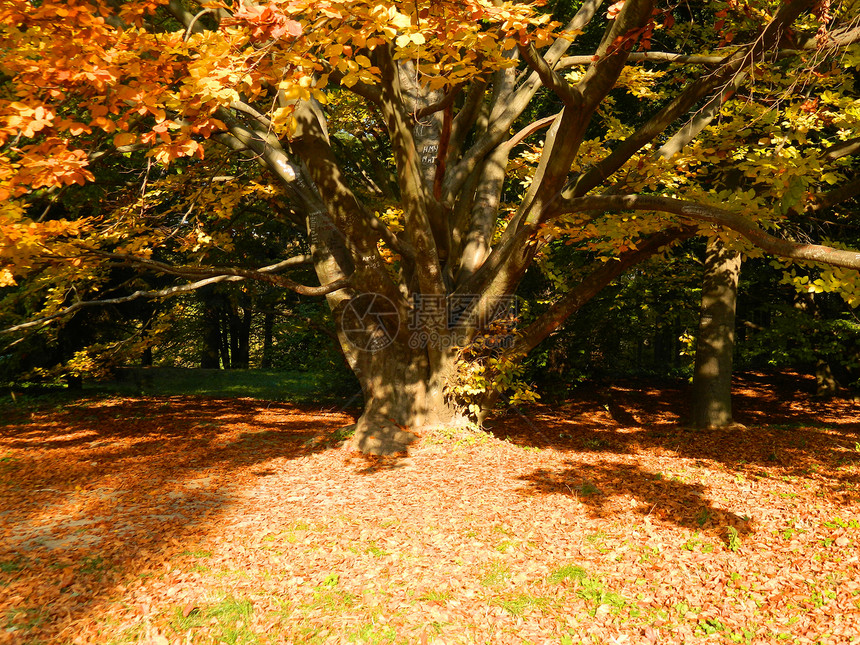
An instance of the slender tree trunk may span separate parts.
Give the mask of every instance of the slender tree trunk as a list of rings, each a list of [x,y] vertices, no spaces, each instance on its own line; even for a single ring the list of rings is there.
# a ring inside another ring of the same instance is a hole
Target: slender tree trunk
[[[253,311],[250,299],[247,295],[243,294],[239,304],[233,304],[230,311],[231,329],[231,335],[233,342],[232,365],[233,369],[248,369],[250,365],[250,339]]]
[[[737,291],[741,262],[740,253],[727,248],[718,237],[709,238],[707,247],[703,282],[701,311],[693,385],[693,419],[695,426],[701,428],[725,427],[732,424],[731,380],[734,346]]]
[[[263,330],[263,347],[260,367],[263,369],[269,369],[272,367],[273,351],[273,337],[274,321],[275,315],[273,311],[265,312]]]
[[[232,366],[230,327],[229,320],[229,314],[223,308],[219,307],[220,350],[223,369],[230,369]]]
[[[213,294],[208,289],[204,289],[199,292],[203,307],[202,318],[202,347],[200,364],[202,369],[218,369],[220,365],[220,321],[219,310]]]

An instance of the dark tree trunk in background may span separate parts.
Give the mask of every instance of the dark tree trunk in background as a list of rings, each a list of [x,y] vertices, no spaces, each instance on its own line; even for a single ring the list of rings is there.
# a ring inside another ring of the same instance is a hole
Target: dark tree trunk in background
[[[732,422],[731,382],[735,332],[735,317],[738,283],[742,258],[738,252],[726,248],[719,238],[710,238],[707,246],[702,291],[701,315],[697,342],[693,386],[693,422],[697,428],[716,428],[729,426]]]
[[[273,340],[273,333],[275,314],[270,311],[265,313],[264,319],[263,340],[263,346],[261,364],[261,369],[270,369],[272,366]]]
[[[253,313],[253,309],[250,299],[246,293],[242,295],[238,302],[231,302],[229,312],[231,343],[231,367],[235,369],[248,369],[250,365],[250,336]]]
[[[840,385],[830,363],[821,354],[820,348],[816,345],[814,349],[816,357],[815,375],[816,379],[816,397],[827,398],[834,396],[840,391]],[[795,301],[795,307],[810,315],[816,321],[821,321],[822,315],[814,292],[799,293]]]
[[[202,338],[203,344],[201,356],[201,368],[208,369],[218,369],[220,365],[220,342],[221,338],[219,309],[212,294],[201,290],[201,298],[203,302]]]
[[[230,348],[231,350],[230,336],[229,313],[222,308],[219,312],[220,344],[221,361],[224,369],[230,369],[232,366]]]

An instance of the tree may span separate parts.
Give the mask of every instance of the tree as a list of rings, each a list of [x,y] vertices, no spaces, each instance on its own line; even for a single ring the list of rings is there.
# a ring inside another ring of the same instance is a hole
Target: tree
[[[410,440],[409,428],[481,418],[516,373],[518,362],[591,296],[629,268],[689,235],[730,231],[742,249],[848,269],[833,274],[840,288],[857,289],[858,252],[791,240],[789,210],[809,202],[821,182],[836,184],[843,200],[860,190],[851,178],[860,120],[851,83],[858,65],[857,1],[718,2],[675,8],[649,0],[562,2],[553,11],[573,16],[560,25],[539,5],[472,0],[430,3],[353,0],[198,3],[175,0],[31,2],[11,0],[1,9],[3,87],[0,172],[2,285],[25,278],[32,266],[49,264],[68,281],[107,263],[172,274],[192,281],[139,296],[164,296],[220,281],[259,280],[307,295],[325,295],[339,328],[339,341],[365,395],[365,409],[356,427],[356,445],[368,452],[400,451]],[[254,160],[269,177],[200,196],[186,217],[104,203],[103,214],[65,219],[42,216],[31,207],[35,196],[56,198],[95,179],[99,160],[118,153],[141,169],[138,194],[151,195],[154,169],[163,194],[198,167],[210,169],[217,155]],[[219,203],[263,192],[270,218],[291,223],[306,235],[319,286],[306,286],[282,275],[301,260],[212,266],[208,252],[230,239],[209,234]],[[511,299],[529,267],[562,242],[584,243],[595,264],[546,311],[510,335]],[[770,188],[759,194],[716,190],[696,178],[719,151],[701,144],[710,137],[747,152],[730,161],[757,182],[768,176]],[[19,332],[89,304],[50,301],[39,319],[16,326]],[[753,141],[748,110],[767,105],[759,115],[773,136]],[[742,85],[757,97],[732,97]],[[715,104],[723,117],[702,119]],[[653,51],[656,42],[685,51]],[[806,149],[820,152],[811,163]]]
[[[735,345],[735,319],[738,283],[741,266],[741,255],[728,247],[717,236],[708,240],[702,291],[701,312],[696,351],[696,362],[694,367],[692,412],[694,424],[700,428],[726,427],[732,423],[731,384],[733,358]]]

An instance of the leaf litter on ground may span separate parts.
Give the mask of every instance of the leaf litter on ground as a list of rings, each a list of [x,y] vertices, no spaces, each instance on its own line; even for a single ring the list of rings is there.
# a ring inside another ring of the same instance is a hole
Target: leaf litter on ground
[[[860,406],[852,400],[813,401],[807,394],[812,382],[797,375],[748,375],[737,382],[735,403],[744,428],[694,432],[680,423],[684,392],[637,382],[613,386],[598,396],[586,389],[563,403],[512,410],[489,424],[488,433],[426,432],[404,458],[368,458],[349,450],[338,430],[353,421],[355,414],[290,404],[196,397],[100,398],[54,406],[8,406],[0,430],[0,643],[782,643],[847,643],[860,641]]]

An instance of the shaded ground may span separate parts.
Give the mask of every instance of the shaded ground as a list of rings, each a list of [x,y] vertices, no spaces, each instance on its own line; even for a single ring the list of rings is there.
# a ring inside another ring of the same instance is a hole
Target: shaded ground
[[[490,424],[490,433],[440,430],[423,437],[406,459],[366,459],[341,447],[338,429],[353,419],[344,412],[283,403],[190,397],[102,398],[54,407],[5,407],[0,422],[0,643],[509,643],[860,642],[860,404],[850,400],[811,402],[812,381],[796,376],[748,375],[737,382],[736,416],[748,429],[698,433],[684,428],[672,411],[683,410],[683,391],[632,383],[577,395],[565,404],[514,410]]]

